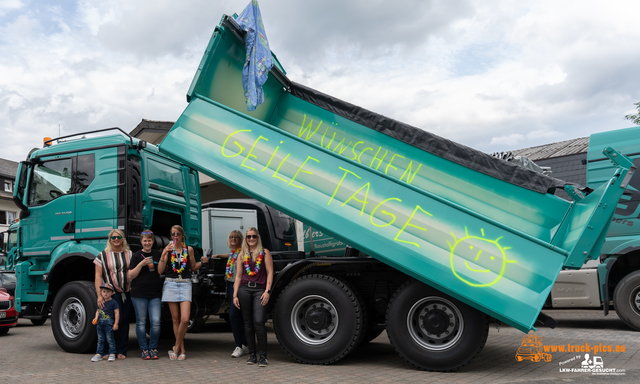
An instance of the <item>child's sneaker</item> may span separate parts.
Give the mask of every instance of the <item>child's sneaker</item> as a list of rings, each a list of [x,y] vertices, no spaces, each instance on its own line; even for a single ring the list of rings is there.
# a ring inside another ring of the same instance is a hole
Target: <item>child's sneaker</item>
[[[141,356],[143,360],[147,360],[151,359],[151,357],[148,350],[144,350],[141,352]]]
[[[116,355],[114,354],[110,354],[108,358],[108,361],[111,362],[115,362],[116,360]]]
[[[149,350],[150,359],[158,359],[158,353],[157,349],[153,349]]]
[[[97,362],[102,360],[102,356],[99,354],[95,354],[91,359],[92,362]]]

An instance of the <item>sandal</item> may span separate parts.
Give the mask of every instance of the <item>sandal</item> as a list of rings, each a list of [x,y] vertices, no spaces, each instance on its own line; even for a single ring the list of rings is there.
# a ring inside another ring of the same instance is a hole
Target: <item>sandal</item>
[[[170,360],[177,360],[177,356],[173,350],[169,350],[168,352]]]
[[[117,359],[124,360],[122,359],[126,359],[126,355],[120,354],[118,354],[117,357]]]
[[[184,361],[186,359],[186,355],[183,353],[184,354],[180,354],[177,359],[177,360],[181,361]]]

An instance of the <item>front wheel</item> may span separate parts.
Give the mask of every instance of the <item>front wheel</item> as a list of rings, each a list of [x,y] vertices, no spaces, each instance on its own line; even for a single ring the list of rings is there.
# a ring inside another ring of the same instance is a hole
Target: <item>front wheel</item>
[[[412,279],[399,288],[392,298],[387,310],[387,332],[391,343],[400,356],[419,369],[434,371],[454,371],[469,363],[483,348],[488,336],[488,321],[484,314],[469,306],[431,287]]]
[[[66,283],[56,295],[53,303],[51,321],[52,331],[58,345],[67,352],[76,353],[84,353],[95,349],[97,341],[97,335],[94,328],[91,323],[97,309],[96,294],[93,282],[81,281]]]
[[[640,331],[640,270],[631,273],[624,277],[618,284],[614,292],[613,301],[615,310],[621,320],[631,328],[637,331]]]
[[[274,313],[274,328],[277,339],[284,350],[297,361],[310,364],[329,364],[340,360],[353,350],[362,339],[366,321],[366,316],[356,292],[345,282],[333,277],[324,275],[309,275],[298,278],[288,285],[279,296]]]

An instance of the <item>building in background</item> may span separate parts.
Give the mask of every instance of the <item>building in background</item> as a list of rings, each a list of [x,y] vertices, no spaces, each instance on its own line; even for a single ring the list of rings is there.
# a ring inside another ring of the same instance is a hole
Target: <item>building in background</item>
[[[552,172],[551,177],[577,184],[580,186],[586,186],[586,168],[587,154],[589,143],[589,137],[585,137],[575,139],[511,151],[514,156],[525,156],[540,166],[546,167],[550,167]],[[562,190],[556,190],[556,195],[568,200],[570,200],[569,196]]]
[[[13,201],[13,189],[15,186],[15,179],[19,163],[4,159],[0,159],[0,232],[5,232],[9,227],[9,226],[18,216],[19,209]],[[6,241],[6,236],[4,240]]]

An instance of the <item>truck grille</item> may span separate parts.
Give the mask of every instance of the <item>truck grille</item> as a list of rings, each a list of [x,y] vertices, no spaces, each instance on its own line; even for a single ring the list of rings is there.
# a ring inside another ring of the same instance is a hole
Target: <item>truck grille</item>
[[[12,300],[7,300],[9,301],[0,301],[0,310],[7,310],[11,308],[12,306]]]

